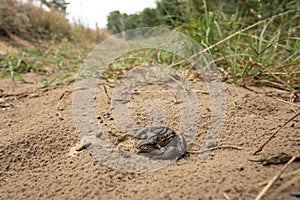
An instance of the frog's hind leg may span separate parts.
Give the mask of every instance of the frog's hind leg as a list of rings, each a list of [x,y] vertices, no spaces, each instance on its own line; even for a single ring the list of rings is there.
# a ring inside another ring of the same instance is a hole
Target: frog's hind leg
[[[152,158],[155,159],[169,160],[173,159],[177,159],[181,158],[186,151],[187,145],[185,140],[183,136],[181,135],[177,135],[166,147],[164,152],[159,154],[154,154]]]

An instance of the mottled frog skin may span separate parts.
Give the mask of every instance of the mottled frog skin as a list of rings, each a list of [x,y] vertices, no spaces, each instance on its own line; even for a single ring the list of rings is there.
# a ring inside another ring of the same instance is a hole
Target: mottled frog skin
[[[137,147],[139,153],[147,156],[153,159],[164,159],[162,160],[176,159],[180,158],[186,151],[187,145],[185,139],[182,135],[178,135],[172,130],[166,127],[162,126],[153,126],[147,127],[141,129],[136,133],[135,137],[142,140]]]

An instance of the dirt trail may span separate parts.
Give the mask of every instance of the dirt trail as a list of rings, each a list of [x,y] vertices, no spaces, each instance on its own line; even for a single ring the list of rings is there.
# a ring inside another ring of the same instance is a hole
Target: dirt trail
[[[39,89],[40,85],[36,84],[13,84],[10,79],[1,79],[0,84],[0,90],[4,94],[20,94],[19,98],[0,105],[0,199],[149,199],[254,199],[263,187],[260,183],[269,180],[281,169],[283,165],[275,165],[263,166],[259,163],[247,159],[256,159],[283,152],[290,154],[300,154],[300,119],[296,118],[280,131],[258,156],[252,156],[253,152],[281,125],[294,115],[300,111],[300,101],[296,102],[292,105],[279,100],[288,101],[290,93],[272,88],[250,88],[254,91],[226,84],[227,106],[224,128],[218,140],[218,145],[229,145],[238,147],[242,150],[227,148],[212,150],[205,158],[199,158],[197,154],[187,154],[181,159],[158,171],[138,174],[120,172],[106,166],[99,162],[86,150],[78,151],[76,155],[70,155],[70,151],[81,141],[75,130],[72,108],[72,94],[64,91],[72,91],[73,86],[61,87],[54,89]],[[159,102],[166,113],[165,123],[174,130],[178,129],[180,121],[180,104],[167,89],[159,86],[154,85],[140,88],[132,97],[128,104],[131,118],[141,127],[149,124],[152,119],[148,111],[151,105]],[[134,152],[134,145],[136,141],[126,138],[123,132],[119,130],[111,115],[109,96],[113,88],[107,86],[105,92],[101,81],[97,95],[97,114],[99,125],[112,142],[125,150]],[[189,151],[200,151],[202,141],[209,126],[211,114],[209,104],[210,96],[204,83],[199,80],[191,84],[199,100],[200,123],[195,137],[189,145]],[[278,199],[292,199],[288,192],[299,191],[300,181],[299,175],[288,176],[277,181],[266,194],[267,200],[271,194],[276,195]],[[300,168],[300,162],[293,162],[285,172],[291,172]],[[65,95],[59,107],[60,117],[55,115],[55,108],[63,92]],[[39,80],[38,76],[30,74],[25,76],[26,80]],[[153,113],[158,112],[154,106]]]

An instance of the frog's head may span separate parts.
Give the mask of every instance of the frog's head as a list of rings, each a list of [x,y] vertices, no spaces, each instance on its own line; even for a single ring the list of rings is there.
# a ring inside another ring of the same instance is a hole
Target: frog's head
[[[147,133],[149,134],[144,134],[141,138],[142,140],[138,146],[137,147],[139,151],[139,153],[143,153],[150,152],[156,149],[158,149],[157,142],[157,137],[156,135],[152,133]]]

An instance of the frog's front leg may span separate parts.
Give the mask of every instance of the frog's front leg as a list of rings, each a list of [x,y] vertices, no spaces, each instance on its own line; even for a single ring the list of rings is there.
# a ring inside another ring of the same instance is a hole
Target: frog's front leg
[[[169,144],[165,147],[165,151],[162,153],[154,155],[153,156],[152,158],[155,159],[161,159],[165,160],[178,159],[183,156],[183,155],[186,151],[187,147],[187,144],[185,138],[181,135],[176,135]]]

